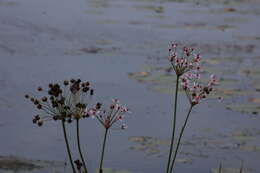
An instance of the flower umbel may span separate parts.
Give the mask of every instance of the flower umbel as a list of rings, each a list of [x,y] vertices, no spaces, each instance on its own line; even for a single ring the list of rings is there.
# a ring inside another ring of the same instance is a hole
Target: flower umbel
[[[119,100],[115,99],[112,99],[112,104],[106,109],[102,109],[102,105],[101,103],[97,103],[95,107],[88,110],[88,115],[92,116],[93,118],[97,118],[97,119],[102,125],[105,129],[108,129],[118,122],[122,122],[124,118],[125,113],[129,112],[128,108],[124,106],[119,103]],[[122,129],[126,129],[127,126],[123,123],[122,124],[120,127]]]
[[[200,69],[200,64],[201,58],[200,54],[198,54],[194,53],[194,48],[184,47],[182,49],[178,50],[179,45],[175,43],[172,43],[169,49],[169,60],[177,76],[180,76],[187,72],[194,70],[199,71]]]
[[[41,115],[36,115],[33,119],[33,123],[37,123],[40,127],[44,121],[55,120],[61,120],[70,123],[75,119],[85,118],[87,115],[85,111],[88,104],[89,100],[93,94],[94,89],[91,89],[89,82],[82,82],[79,78],[78,80],[72,79],[69,81],[65,80],[62,85],[58,84],[54,84],[50,83],[46,91],[39,86],[37,90],[42,93],[45,93],[46,95],[40,98],[32,97],[28,95],[25,95],[25,98],[29,99],[36,107],[36,108],[40,110]]]
[[[185,92],[191,104],[192,105],[196,105],[200,103],[203,99],[207,98],[208,95],[213,91],[213,87],[217,84],[217,78],[215,75],[211,75],[209,80],[207,84],[203,84],[200,82],[199,81],[200,76],[197,74],[190,73],[186,73],[181,79],[181,85]]]

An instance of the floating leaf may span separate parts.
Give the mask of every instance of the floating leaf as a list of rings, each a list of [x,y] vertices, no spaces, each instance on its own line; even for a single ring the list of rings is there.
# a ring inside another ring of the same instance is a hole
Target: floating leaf
[[[103,173],[134,173],[132,171],[126,170],[117,170],[110,168],[104,168],[103,171]],[[97,169],[97,173],[99,172]]]
[[[35,160],[32,160],[18,157],[12,156],[0,156],[0,169],[7,170],[11,170],[16,172],[21,171],[30,171],[36,169],[44,169],[45,171],[43,172],[50,172],[46,170],[45,170],[45,169],[56,168],[60,167],[62,170],[65,164],[64,162],[56,161]]]
[[[240,169],[241,168],[222,168],[222,172],[220,173],[239,173]],[[212,171],[210,172],[214,173],[218,173],[219,169],[220,168],[214,168],[210,170]],[[245,169],[244,168],[243,173],[249,173],[252,172],[248,170],[250,169]]]
[[[230,104],[232,105],[227,105],[226,108],[231,110],[243,113],[245,113],[258,114],[260,110],[260,106],[259,106],[252,104]]]
[[[260,98],[251,98],[250,97],[249,102],[256,103],[260,103]]]
[[[240,150],[252,152],[260,152],[260,146],[250,145],[244,145],[240,147]]]
[[[179,158],[181,159],[176,159],[176,162],[187,164],[192,164],[193,160],[188,158]]]

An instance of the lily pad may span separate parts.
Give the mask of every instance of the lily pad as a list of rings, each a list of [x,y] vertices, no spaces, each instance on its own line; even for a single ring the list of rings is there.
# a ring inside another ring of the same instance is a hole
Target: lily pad
[[[220,173],[239,173],[240,172],[240,168],[222,168],[222,172]],[[219,168],[214,168],[210,170],[212,171],[210,172],[214,173],[218,173],[219,172]],[[251,172],[247,169],[245,169],[244,168],[243,173],[249,173]]]
[[[179,158],[181,159],[176,159],[176,162],[187,164],[192,164],[193,160],[188,158]]]
[[[230,104],[232,105],[227,105],[226,108],[230,110],[239,112],[243,113],[258,114],[260,110],[260,106],[252,104]]]
[[[160,156],[159,155],[160,153],[166,150],[166,148],[165,147],[169,145],[169,141],[167,140],[157,138],[153,137],[145,136],[132,136],[134,137],[129,137],[129,141],[136,143],[138,145],[132,146],[129,148],[132,150],[145,152],[144,153],[149,156],[154,155]]]
[[[255,152],[260,152],[260,146],[252,145],[243,145],[245,146],[241,146],[240,149],[240,150],[244,151]]]
[[[60,167],[62,170],[65,165],[65,163],[64,162],[56,161],[52,161],[36,160],[32,160],[18,157],[14,156],[0,156],[0,169],[4,170],[17,171],[31,171],[37,169],[51,168],[55,168]]]
[[[104,168],[103,171],[103,173],[134,173],[132,171],[126,170],[118,170],[110,168]],[[99,172],[97,169],[97,173]]]

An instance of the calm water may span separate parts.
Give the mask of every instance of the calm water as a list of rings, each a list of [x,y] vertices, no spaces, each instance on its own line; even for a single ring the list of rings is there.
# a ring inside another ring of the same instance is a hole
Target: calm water
[[[193,2],[177,2],[146,0],[79,0],[75,1],[63,0],[0,0],[0,126],[0,159],[4,160],[10,156],[35,160],[54,160],[60,163],[68,160],[65,153],[65,147],[60,125],[55,123],[48,123],[40,129],[31,123],[31,118],[35,113],[32,105],[23,98],[25,93],[35,93],[34,89],[39,85],[46,86],[49,82],[72,78],[73,77],[91,81],[96,89],[96,100],[102,100],[106,102],[115,97],[119,99],[129,107],[132,113],[127,118],[128,129],[124,131],[113,130],[109,137],[105,163],[105,167],[110,168],[129,170],[135,173],[162,173],[166,163],[172,111],[172,97],[170,88],[174,85],[173,80],[164,70],[168,67],[167,60],[168,42],[175,41],[192,45],[200,50],[205,60],[206,71],[218,74],[223,81],[219,88],[219,94],[225,98],[222,103],[212,99],[196,107],[193,112],[185,136],[179,159],[176,165],[175,172],[208,173],[222,162],[225,168],[239,168],[242,159],[246,168],[253,173],[260,172],[259,161],[260,157],[259,128],[260,119],[257,115],[260,95],[259,71],[260,61],[260,34],[259,29],[260,1],[208,1],[204,0]],[[82,121],[82,141],[84,150],[87,154],[87,161],[92,173],[98,166],[103,130],[99,124],[92,119]],[[65,167],[61,164],[54,166],[47,165],[42,169],[24,170],[20,168],[8,170],[0,169],[1,173],[18,171],[23,172],[41,173],[46,172],[69,172],[69,167]],[[179,115],[187,110],[187,99],[181,94],[180,102]],[[73,138],[75,129],[71,126],[69,135]],[[148,76],[142,75],[136,76],[137,72],[148,72]],[[181,115],[178,119],[180,126],[183,119]],[[253,105],[249,109],[248,104]]]

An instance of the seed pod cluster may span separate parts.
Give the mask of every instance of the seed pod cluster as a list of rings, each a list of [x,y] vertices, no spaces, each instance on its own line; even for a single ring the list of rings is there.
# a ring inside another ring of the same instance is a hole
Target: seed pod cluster
[[[44,121],[55,120],[53,121],[61,120],[65,122],[70,123],[75,119],[85,118],[89,116],[87,112],[87,107],[91,98],[94,93],[94,89],[93,89],[88,81],[84,82],[80,79],[75,80],[74,78],[70,80],[65,80],[62,84],[54,83],[49,84],[45,91],[42,87],[37,87],[37,91],[44,95],[38,98],[25,94],[25,98],[32,102],[35,107],[40,111],[40,115],[33,116],[33,123],[37,124],[42,127]]]

